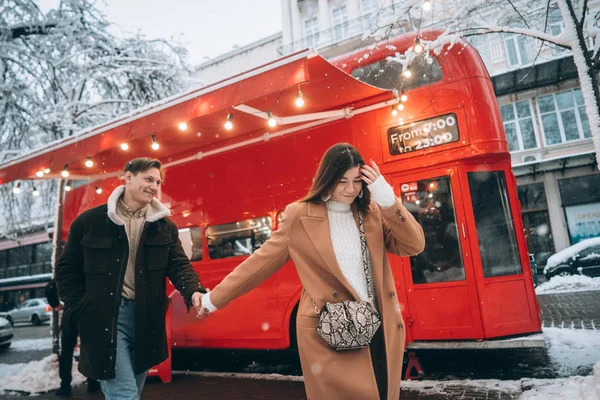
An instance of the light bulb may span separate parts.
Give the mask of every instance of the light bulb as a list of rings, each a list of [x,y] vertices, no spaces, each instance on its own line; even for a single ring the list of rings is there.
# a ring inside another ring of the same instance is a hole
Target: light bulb
[[[51,169],[47,168],[43,170],[44,175],[45,174],[49,174],[50,172],[50,170]]]
[[[186,122],[180,122],[178,126],[181,131],[185,131],[186,130],[188,126]]]
[[[302,94],[300,90],[298,90],[298,94],[295,101],[295,105],[298,107],[302,107],[304,104],[304,102]]]
[[[41,170],[36,172],[36,176],[41,177],[43,177],[44,173],[44,172],[45,171]]]
[[[157,141],[155,135],[152,135],[152,141],[151,148],[154,150],[158,150],[160,146]]]
[[[93,167],[94,164],[90,157],[87,157],[86,161],[85,162],[85,166],[89,168]]]
[[[423,45],[421,43],[419,38],[416,38],[415,40],[415,44],[413,48],[416,53],[421,53],[424,49]]]
[[[67,178],[69,175],[69,169],[68,165],[65,165],[65,166],[62,172],[61,173],[62,177]]]
[[[232,122],[233,116],[230,114],[228,114],[226,122],[224,124],[225,129],[227,130],[231,130],[233,128],[233,124]]]
[[[423,10],[427,11],[431,10],[432,6],[431,1],[429,0],[425,0],[422,7],[423,9]]]
[[[403,111],[405,107],[403,103],[399,103],[397,107],[399,111]]]
[[[412,76],[412,72],[408,68],[404,71],[403,76],[406,78],[410,78]]]
[[[71,187],[68,183],[65,187],[65,191],[70,191],[71,189]]]
[[[101,188],[96,186],[95,189],[95,190],[97,194],[101,194],[102,193],[102,189]]]
[[[126,143],[121,143],[120,147],[123,151],[127,151],[129,149],[129,145]]]
[[[399,125],[403,125],[404,123],[404,122],[403,118],[399,118],[398,123]]]
[[[38,195],[39,197],[39,192],[35,187],[34,185],[32,195],[37,197]]]
[[[404,90],[403,89],[400,99],[403,101],[401,102],[406,102],[408,100],[408,96],[406,95]]]
[[[13,193],[18,194],[21,192],[21,184],[19,181],[16,186],[12,189]]]
[[[392,107],[392,108],[391,112],[392,116],[397,116],[398,112],[395,108]]]
[[[277,124],[276,120],[272,116],[271,112],[269,112],[267,113],[268,117],[268,125],[271,127],[275,127]]]

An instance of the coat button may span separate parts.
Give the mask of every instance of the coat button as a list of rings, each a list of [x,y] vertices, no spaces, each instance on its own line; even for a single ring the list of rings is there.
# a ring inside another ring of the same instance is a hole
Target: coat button
[[[402,217],[401,220],[402,222],[406,222],[406,218],[404,217]]]
[[[396,210],[396,214],[400,216],[401,215],[401,211],[400,210]]]
[[[338,297],[339,299],[339,293],[336,291],[334,291],[332,295],[333,297],[337,299]]]
[[[392,297],[392,298],[396,296],[396,293],[394,292],[390,292],[390,297]]]
[[[404,327],[405,326],[401,323],[399,324],[398,325],[398,329],[403,329]]]

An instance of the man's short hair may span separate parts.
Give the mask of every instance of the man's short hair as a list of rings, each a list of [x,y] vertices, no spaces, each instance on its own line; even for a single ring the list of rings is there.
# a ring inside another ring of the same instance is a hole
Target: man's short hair
[[[163,172],[161,169],[162,165],[160,161],[156,159],[141,157],[142,158],[137,158],[129,161],[125,164],[124,168],[123,173],[130,172],[135,175],[141,172],[144,172],[152,168],[158,169],[160,173],[162,178],[164,179]]]

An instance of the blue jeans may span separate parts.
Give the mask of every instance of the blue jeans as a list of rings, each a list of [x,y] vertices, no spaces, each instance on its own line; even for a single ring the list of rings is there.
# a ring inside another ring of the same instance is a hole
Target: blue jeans
[[[134,371],[135,367],[135,302],[122,297],[121,301],[117,324],[117,349],[116,372],[116,378],[109,380],[101,380],[100,385],[106,400],[139,400],[148,371],[136,375]]]

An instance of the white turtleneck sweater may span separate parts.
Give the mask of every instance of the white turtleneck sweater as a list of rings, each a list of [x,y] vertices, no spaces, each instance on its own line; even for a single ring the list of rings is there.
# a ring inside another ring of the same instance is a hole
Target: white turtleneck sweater
[[[368,301],[368,295],[366,279],[362,263],[362,259],[359,228],[355,220],[351,209],[351,205],[329,200],[326,204],[330,228],[330,234],[336,259],[345,277],[361,300]],[[395,202],[395,196],[392,188],[385,180],[382,175],[368,187],[374,201],[382,208],[391,207]],[[217,310],[210,300],[210,292],[202,296],[202,304],[211,313]]]
[[[330,229],[330,234],[336,259],[346,279],[358,295],[360,300],[369,301],[368,294],[367,283],[363,266],[362,257],[359,228],[354,218],[350,204],[345,204],[331,200],[326,203]],[[368,186],[374,201],[383,208],[387,208],[394,204],[395,200],[393,190],[381,175],[374,183]]]

